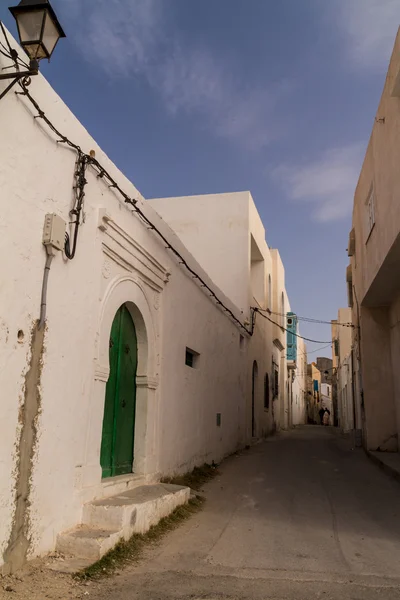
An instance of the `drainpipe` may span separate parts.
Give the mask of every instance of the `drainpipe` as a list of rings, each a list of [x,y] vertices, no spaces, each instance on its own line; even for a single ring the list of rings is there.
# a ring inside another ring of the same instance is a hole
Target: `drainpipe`
[[[43,328],[46,319],[47,301],[47,291],[50,268],[53,259],[57,252],[64,249],[65,241],[66,224],[64,220],[56,214],[47,214],[46,213],[42,240],[45,247],[47,256],[44,271],[42,286],[40,316],[38,327],[39,331]]]
[[[46,260],[43,279],[42,286],[41,302],[40,311],[40,316],[38,325],[38,329],[41,330],[44,325],[46,319],[47,297],[47,290],[49,274],[52,261],[54,257],[54,249],[50,246],[46,246],[47,257]]]

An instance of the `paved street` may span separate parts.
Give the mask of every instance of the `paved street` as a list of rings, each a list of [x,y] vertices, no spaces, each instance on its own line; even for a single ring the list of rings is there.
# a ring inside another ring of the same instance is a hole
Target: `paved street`
[[[204,510],[164,539],[161,545],[149,551],[144,561],[105,584],[99,599],[127,600],[243,598],[259,599],[282,598],[338,598],[343,599],[400,598],[400,485],[392,480],[367,459],[362,450],[353,450],[349,442],[333,431],[320,427],[302,427],[271,439],[227,460],[222,466],[220,476],[206,486],[207,503]]]

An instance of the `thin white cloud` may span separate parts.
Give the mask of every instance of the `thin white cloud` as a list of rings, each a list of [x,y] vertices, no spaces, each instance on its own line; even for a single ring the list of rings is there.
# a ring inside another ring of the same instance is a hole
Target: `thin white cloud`
[[[310,210],[314,219],[321,222],[326,222],[340,219],[347,216],[351,213],[355,188],[357,183],[366,145],[359,143],[329,150],[315,161],[304,164],[288,165],[282,165],[274,169],[271,174],[273,179],[281,185],[290,200],[308,202],[311,206]]]
[[[353,66],[374,69],[380,69],[387,66],[389,61],[400,20],[400,0],[336,0],[330,4],[330,10],[333,10],[338,20],[339,25],[345,36],[347,54]]]
[[[75,27],[74,31],[76,41],[86,59],[95,64],[98,68],[106,71],[109,76],[124,77],[150,69],[155,58],[162,30],[161,23],[162,15],[160,11],[161,5],[154,0],[96,0],[94,7],[80,0],[68,0],[68,6],[73,12]],[[67,18],[72,13],[66,13]]]
[[[168,112],[173,115],[180,113],[201,115],[207,125],[217,136],[240,143],[248,149],[259,149],[282,135],[282,128],[275,122],[274,111],[276,104],[289,87],[288,81],[265,87],[246,87],[235,78],[234,61],[214,56],[208,47],[195,42],[185,40],[171,21],[161,0],[96,0],[96,10],[90,13],[80,0],[68,0],[71,7],[81,12],[80,27],[76,35],[76,41],[86,59],[106,71],[109,77],[127,78],[133,75],[144,77],[147,82],[160,96]]]

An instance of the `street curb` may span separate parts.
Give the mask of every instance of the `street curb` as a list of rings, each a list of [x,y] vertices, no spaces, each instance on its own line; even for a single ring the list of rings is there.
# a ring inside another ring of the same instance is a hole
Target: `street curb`
[[[368,450],[364,448],[364,450],[369,459],[388,475],[394,479],[400,484],[400,472],[389,465],[379,458],[374,454]]]

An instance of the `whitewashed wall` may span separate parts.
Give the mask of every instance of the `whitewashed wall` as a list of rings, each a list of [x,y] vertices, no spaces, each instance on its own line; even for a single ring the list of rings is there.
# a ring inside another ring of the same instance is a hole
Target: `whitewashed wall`
[[[245,191],[235,193],[153,199],[149,202],[173,229],[217,285],[224,291],[246,318],[250,318],[250,307],[267,308],[279,313],[278,297],[283,292],[288,303],[285,287],[284,270],[278,250],[270,251],[265,238],[265,229],[250,193]],[[264,437],[276,429],[288,426],[288,406],[286,356],[286,332],[258,314],[252,339],[246,341],[247,353],[247,366],[246,387],[247,393],[247,439]],[[280,375],[279,395],[274,401],[272,392],[273,360],[279,365]],[[255,382],[255,428],[252,432],[252,376],[254,361],[257,365],[257,376]],[[270,275],[272,286],[271,303],[268,297],[268,280]],[[266,374],[269,387],[269,407],[266,401]],[[272,313],[269,318],[279,323],[284,321]],[[279,338],[280,348],[273,343],[274,338]]]
[[[80,230],[76,259],[68,262],[58,253],[51,268],[48,291],[48,316],[40,388],[41,407],[37,422],[38,437],[34,448],[29,513],[30,557],[53,549],[57,533],[80,522],[83,502],[119,491],[117,483],[102,481],[99,461],[105,387],[108,376],[108,342],[112,320],[121,303],[128,302],[138,334],[139,356],[134,472],[149,479],[187,469],[206,461],[217,461],[246,442],[247,360],[238,329],[172,257],[158,239],[89,168],[84,211],[86,219]],[[0,103],[0,186],[2,203],[0,285],[0,347],[2,415],[0,443],[0,550],[4,552],[9,539],[15,507],[14,488],[18,465],[19,412],[23,408],[24,380],[31,354],[30,334],[38,316],[45,254],[41,241],[45,213],[54,212],[68,220],[71,207],[75,152],[61,144],[40,119],[35,120],[33,106],[25,99],[10,92]],[[139,198],[142,209],[239,318],[241,312],[220,292],[171,230],[148,203],[144,203],[135,187],[119,172],[44,79],[40,75],[33,79],[30,91],[54,124],[85,151],[95,150],[97,158],[131,197]],[[186,345],[200,353],[198,370],[184,366]],[[222,427],[216,427],[216,412],[222,413]]]
[[[293,384],[293,425],[301,425],[307,423],[306,405],[307,383],[307,350],[305,342],[302,338],[297,338],[297,367],[295,371],[295,378]]]
[[[265,437],[279,428],[278,418],[280,397],[273,399],[272,372],[272,359],[274,351],[272,334],[273,324],[259,314],[256,314],[254,333],[249,343],[248,370],[249,392],[247,397],[251,396],[251,376],[255,361],[257,365],[256,391],[254,400],[255,404],[255,417],[254,438],[260,438]],[[249,302],[252,307],[257,307],[263,310],[272,308],[269,301],[268,281],[270,274],[272,279],[272,290],[274,286],[272,257],[266,239],[265,229],[252,197],[250,194],[248,206],[250,243],[249,250],[250,254],[249,273]],[[248,426],[249,436],[251,432],[251,422]],[[256,258],[263,258],[259,263]],[[251,408],[247,414],[251,414]]]
[[[321,407],[328,409],[330,413],[329,424],[333,426],[334,416],[333,412],[332,393],[332,386],[329,384],[321,383]]]
[[[352,373],[351,356],[350,354],[342,358],[338,372],[338,389],[339,421],[339,427],[346,432],[354,428],[354,409],[353,386]]]
[[[249,235],[250,227],[249,206],[251,197],[249,191],[230,194],[215,194],[153,199],[148,201],[152,206],[176,233],[198,262],[202,265],[216,285],[220,288],[243,313],[247,317],[249,317]]]
[[[338,367],[337,378],[338,408],[339,427],[344,431],[348,431],[354,428],[354,419],[352,369],[351,357],[352,337],[352,332],[351,328],[342,326],[337,326],[337,334],[339,345]],[[338,323],[351,323],[351,308],[340,308],[338,312]]]
[[[279,397],[275,407],[276,420],[278,429],[287,429],[289,426],[289,396],[288,385],[289,385],[286,354],[287,350],[287,333],[282,327],[286,327],[286,319],[282,311],[286,314],[288,309],[288,300],[285,285],[285,269],[280,255],[278,249],[270,249],[272,261],[273,285],[272,313],[271,318],[275,324],[272,327],[273,351],[274,361],[279,367]],[[282,307],[282,293],[284,298],[284,302]]]

